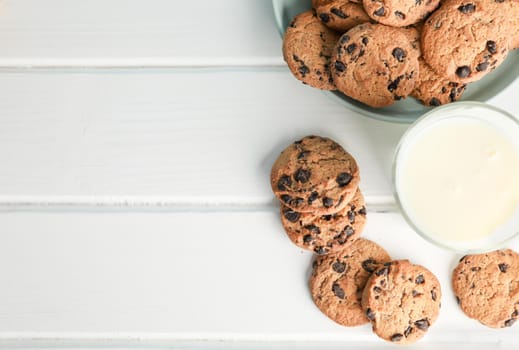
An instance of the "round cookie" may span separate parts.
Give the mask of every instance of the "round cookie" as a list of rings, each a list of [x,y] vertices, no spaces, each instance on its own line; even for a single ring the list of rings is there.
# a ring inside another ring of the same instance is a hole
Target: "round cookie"
[[[507,56],[510,43],[511,22],[507,17],[512,8],[512,0],[497,1],[493,0],[448,0],[425,21],[422,34],[422,51],[425,61],[440,75],[451,81],[456,81],[465,83],[475,81],[481,78],[497,67]]]
[[[283,56],[291,72],[296,78],[304,83],[316,88],[324,90],[334,90],[335,88],[330,73],[329,64],[332,51],[339,37],[337,33],[331,30],[321,23],[318,18],[313,15],[312,11],[307,11],[296,16],[286,30],[283,40]]]
[[[288,236],[292,242],[301,248],[312,251],[319,255],[331,253],[341,249],[357,239],[361,234],[366,222],[366,211],[364,198],[359,188],[353,198],[345,207],[336,213],[325,215],[317,215],[312,212],[304,213],[299,213],[283,205],[281,207],[281,217],[283,226]]]
[[[410,25],[418,22],[424,18],[438,7],[440,0],[363,0],[363,5],[366,12],[372,19],[380,23],[396,27],[401,27]]]
[[[374,272],[367,282],[362,297],[362,307],[371,323],[374,333],[385,340],[400,344],[408,344],[420,340],[437,318],[439,313],[441,294],[441,289],[438,279],[428,270],[422,266],[413,264],[406,260],[397,260],[385,264]]]
[[[344,208],[353,197],[357,190],[360,179],[359,170],[355,159],[338,144],[329,138],[314,136],[308,136],[294,142],[282,151],[272,167],[270,179],[272,189],[277,198],[286,206],[298,212],[312,212],[318,215],[332,214]]]
[[[429,106],[437,106],[456,101],[461,97],[466,88],[466,84],[455,82],[440,76],[420,57],[419,60],[419,77],[411,96],[417,98],[423,104]]]
[[[343,33],[348,30],[361,23],[370,22],[370,18],[366,13],[362,5],[358,3],[351,2],[350,0],[335,0],[315,7],[316,14],[323,24],[332,29]]]
[[[313,268],[309,283],[312,297],[317,307],[327,316],[334,321],[345,326],[356,326],[369,322],[361,307],[361,296],[366,282],[373,271],[382,263],[389,261],[390,257],[384,249],[372,241],[360,238],[340,252],[317,257],[313,264]]]
[[[331,64],[332,75],[337,89],[348,96],[373,107],[381,107],[390,105],[396,101],[408,96],[414,87],[418,73],[418,50],[413,48],[405,31],[401,28],[394,28],[379,24],[364,23],[353,28],[341,36],[332,57]]]
[[[455,295],[463,312],[469,317],[477,320],[488,327],[496,328],[509,327],[516,321],[519,315],[519,254],[509,249],[490,252],[485,254],[469,255],[462,258],[452,274],[452,283]]]

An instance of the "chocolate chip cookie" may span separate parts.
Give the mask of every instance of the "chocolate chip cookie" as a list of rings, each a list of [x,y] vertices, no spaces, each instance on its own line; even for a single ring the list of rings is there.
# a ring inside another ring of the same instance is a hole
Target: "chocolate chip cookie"
[[[328,28],[316,17],[313,15],[312,11],[307,11],[295,17],[287,29],[283,39],[283,56],[291,72],[296,78],[304,83],[316,88],[324,90],[334,90],[335,88],[330,73],[329,65],[332,51],[340,35]]]
[[[507,17],[512,9],[512,0],[448,0],[425,21],[422,34],[422,50],[424,59],[439,75],[451,81],[466,83],[480,79],[498,66],[507,56],[510,44],[511,22]]]
[[[335,0],[333,1],[328,1],[324,3],[322,2],[314,7],[316,12],[316,16],[320,19],[323,24],[332,29],[342,33],[361,23],[369,22],[370,18],[366,13],[362,5],[358,3],[351,2],[350,0]]]
[[[359,188],[353,198],[343,209],[336,213],[325,215],[317,215],[311,212],[305,213],[300,213],[283,205],[281,207],[281,217],[283,226],[288,236],[294,244],[304,249],[312,251],[319,255],[325,254],[337,251],[350,244],[360,236],[366,222],[366,210],[364,198]]]
[[[466,88],[466,84],[461,83],[449,80],[439,75],[420,57],[419,60],[419,77],[414,89],[411,93],[411,96],[415,97],[423,104],[429,106],[437,106],[456,101],[461,97]]]
[[[270,179],[272,189],[277,198],[286,206],[299,213],[306,212],[312,212],[318,215],[332,214],[344,208],[353,197],[357,190],[360,179],[359,170],[355,159],[336,142],[328,138],[317,136],[308,136],[293,143],[283,150],[272,167]]]
[[[441,294],[441,287],[436,277],[423,266],[413,264],[406,260],[398,260],[387,263],[375,270],[367,282],[362,297],[362,306],[367,318],[371,321],[374,333],[385,340],[400,344],[412,343],[420,339],[434,323],[439,313]]]
[[[469,255],[462,258],[452,274],[452,281],[454,292],[461,308],[468,317],[475,319],[488,327],[499,328],[512,326],[519,316],[519,254],[509,249],[490,252],[485,254]]]
[[[391,259],[385,250],[374,242],[362,238],[357,240],[340,252],[323,256],[318,256],[313,263],[313,268],[310,280],[310,288],[312,297],[317,307],[327,316],[334,321],[345,326],[356,326],[369,322],[361,307],[361,297],[366,281],[374,270],[381,264]]]
[[[414,87],[419,72],[418,61],[419,52],[413,48],[405,32],[400,28],[395,28],[379,24],[364,23],[353,28],[341,36],[333,53],[331,64],[331,68],[333,79],[338,90],[351,97],[372,107],[381,107],[393,104],[397,100],[407,97]]]
[[[421,20],[438,7],[440,0],[363,0],[363,5],[367,14],[374,20],[383,24],[398,27],[407,26],[418,22]]]

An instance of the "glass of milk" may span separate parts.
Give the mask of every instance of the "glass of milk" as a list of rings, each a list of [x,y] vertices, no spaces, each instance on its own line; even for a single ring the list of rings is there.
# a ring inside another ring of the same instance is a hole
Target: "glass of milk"
[[[458,252],[469,253],[481,252],[502,247],[519,233],[519,122],[517,118],[495,107],[480,102],[457,102],[435,108],[416,121],[403,136],[397,148],[393,165],[393,188],[396,201],[404,217],[417,233],[431,242]]]

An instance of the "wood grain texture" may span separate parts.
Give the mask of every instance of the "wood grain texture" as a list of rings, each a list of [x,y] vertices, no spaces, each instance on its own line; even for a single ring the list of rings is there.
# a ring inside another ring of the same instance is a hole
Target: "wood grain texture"
[[[0,8],[0,41],[2,48],[0,55],[0,67],[130,67],[181,66],[206,66],[281,65],[281,40],[277,31],[270,1],[242,0],[210,1],[132,0],[97,0],[81,1],[59,0],[2,0]]]
[[[308,134],[320,134],[337,140],[357,158],[361,171],[361,186],[369,201],[390,201],[390,168],[392,153],[406,126],[375,121],[347,110],[319,91],[300,84],[284,69],[254,71],[225,69],[199,71],[171,70],[147,72],[5,73],[0,75],[0,162],[4,165],[0,177],[0,205],[46,204],[166,206],[230,205],[269,206],[273,200],[269,180],[270,168],[277,156],[286,145]]]
[[[285,235],[280,223],[277,209],[260,212],[224,213],[68,213],[1,213],[0,273],[2,277],[0,325],[0,339],[29,338],[49,339],[57,335],[62,339],[173,339],[177,341],[202,339],[232,341],[278,340],[291,341],[341,341],[385,344],[373,335],[369,326],[350,329],[339,326],[322,315],[313,304],[308,291],[307,282],[312,256],[293,245]],[[408,258],[431,269],[439,278],[443,289],[442,310],[439,319],[422,343],[460,339],[464,330],[474,330],[475,322],[465,317],[457,306],[450,288],[450,272],[460,256],[433,247],[413,232],[398,214],[380,214],[368,212],[368,222],[364,235],[383,245],[394,258]],[[497,333],[483,333],[473,339],[497,341],[505,339],[515,331],[508,328]]]

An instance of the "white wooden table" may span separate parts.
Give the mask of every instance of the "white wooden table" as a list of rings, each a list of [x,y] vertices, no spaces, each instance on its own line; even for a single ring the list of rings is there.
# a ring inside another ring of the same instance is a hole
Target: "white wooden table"
[[[452,346],[461,341],[475,349],[517,344],[517,327],[494,332],[465,317],[455,304],[448,277],[459,256],[434,247],[415,235],[395,209],[391,193],[389,169],[394,148],[407,126],[375,121],[343,108],[321,92],[302,85],[291,76],[281,59],[281,41],[274,23],[270,0],[171,1],[165,0],[2,0],[0,10],[0,296],[0,347],[37,347],[310,348],[314,346],[334,348],[383,348],[388,345],[372,335],[369,326],[346,330],[327,319],[313,306],[306,283],[312,255],[293,246],[284,234],[269,183],[270,167],[281,150],[291,141],[311,133],[335,138],[357,158],[361,169],[361,185],[367,200],[369,222],[364,235],[384,245],[394,258],[408,258],[428,267],[440,277],[444,293],[441,317],[420,345],[420,349]],[[488,102],[519,115],[519,80]]]

